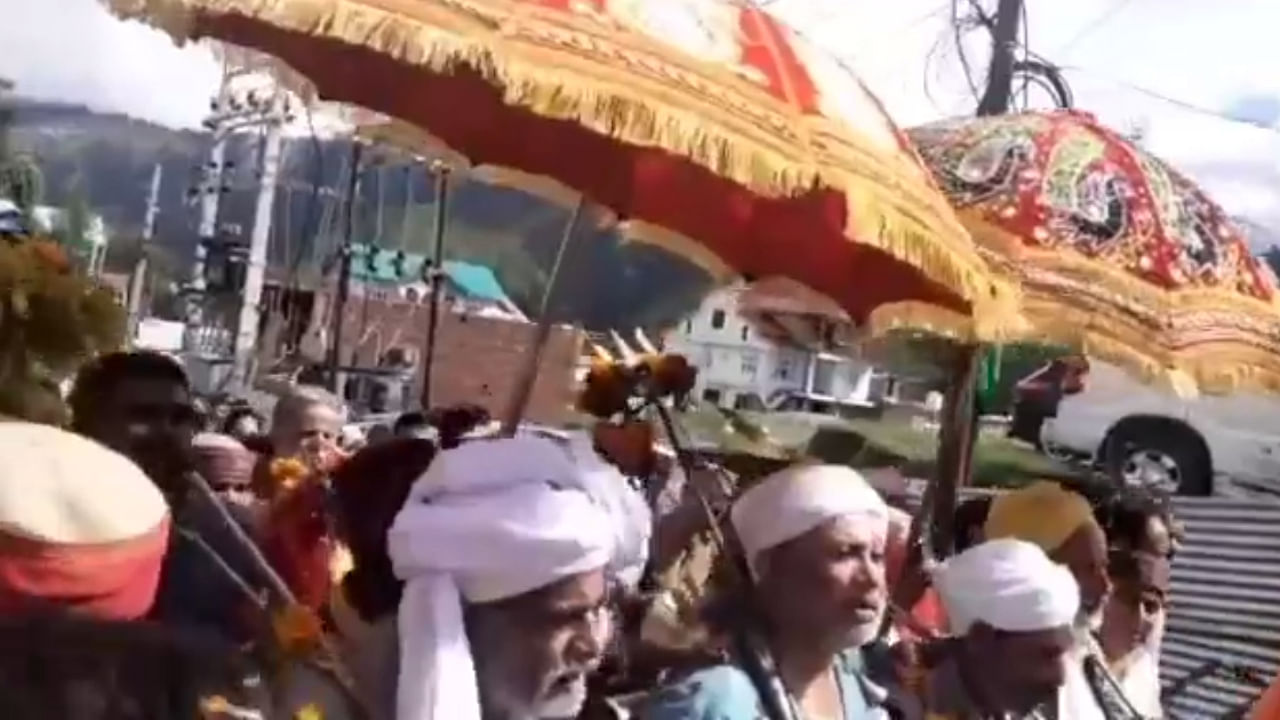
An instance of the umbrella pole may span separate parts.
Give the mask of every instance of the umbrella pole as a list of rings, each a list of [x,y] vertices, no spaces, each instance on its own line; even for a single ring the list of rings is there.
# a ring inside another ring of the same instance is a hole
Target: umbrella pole
[[[953,363],[945,399],[945,410],[939,432],[939,443],[934,482],[939,486],[934,498],[932,538],[932,546],[945,556],[954,544],[954,513],[957,503],[958,489],[970,484],[972,472],[972,460],[977,436],[976,419],[976,385],[983,350],[978,344],[959,347]]]
[[[921,562],[927,565],[942,560],[954,545],[954,517],[959,487],[968,484],[971,473],[973,449],[976,437],[975,418],[975,391],[982,350],[979,345],[966,345],[958,348],[952,360],[939,435],[934,475],[927,484],[912,520],[907,541],[907,567],[918,548]],[[899,579],[891,590],[890,612],[886,612],[880,628],[881,638],[890,630],[895,612],[909,612],[909,599],[901,596],[905,587]]]
[[[770,650],[755,634],[762,623],[753,610],[749,610],[748,621],[733,633],[733,646],[750,681],[757,691],[767,720],[791,720],[800,716],[792,699],[786,692],[778,693],[781,678]],[[671,410],[658,400],[650,403],[658,415],[677,459],[686,477],[686,490],[693,491],[706,518],[713,543],[730,562],[740,591],[749,599],[755,591],[755,582],[746,558],[737,545],[730,545],[721,528],[721,516],[717,514],[705,492],[694,479],[694,457],[681,441]]]
[[[432,169],[436,177],[435,198],[436,211],[434,221],[434,257],[430,266],[423,266],[431,283],[430,290],[428,323],[423,356],[423,382],[420,403],[423,410],[430,410],[432,399],[432,379],[439,315],[439,306],[445,278],[443,267],[444,242],[447,219],[447,203],[451,168],[437,160]]]
[[[546,345],[549,340],[552,327],[551,309],[566,253],[574,234],[584,208],[585,198],[579,196],[564,230],[543,294],[533,345],[522,368],[513,394],[502,423],[502,435],[513,438],[530,399]]]

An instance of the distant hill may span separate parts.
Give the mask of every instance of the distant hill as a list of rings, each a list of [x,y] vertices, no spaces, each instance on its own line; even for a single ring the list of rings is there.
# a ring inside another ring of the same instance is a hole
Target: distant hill
[[[207,132],[175,130],[115,114],[98,113],[76,105],[18,100],[10,139],[15,149],[32,153],[45,174],[45,203],[64,204],[79,185],[93,210],[103,215],[119,238],[136,237],[142,225],[152,168],[158,161],[164,170],[157,239],[185,264],[196,244],[196,210],[188,197],[212,142]],[[580,243],[563,270],[558,317],[598,329],[667,326],[694,307],[709,283],[703,272],[676,257],[652,248],[620,244],[607,232],[590,232],[589,242]],[[534,316],[569,212],[551,207],[524,194],[474,183],[457,183],[448,202],[447,256],[491,264],[516,303]],[[304,138],[287,141],[282,182],[277,197],[270,260],[276,270],[316,277],[339,244],[342,209],[332,197],[344,192],[351,148],[347,141]],[[354,231],[358,239],[429,254],[433,250],[434,186],[422,168],[389,167],[364,174]],[[220,211],[220,226],[250,233],[255,200],[259,137],[252,134],[236,137],[227,150],[233,165]]]

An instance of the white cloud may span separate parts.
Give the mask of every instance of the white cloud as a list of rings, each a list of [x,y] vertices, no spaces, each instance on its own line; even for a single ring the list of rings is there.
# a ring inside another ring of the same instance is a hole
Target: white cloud
[[[0,73],[16,82],[18,92],[42,98],[81,102],[96,110],[127,113],[136,117],[179,127],[198,127],[221,77],[221,68],[207,48],[196,45],[178,48],[167,36],[141,24],[116,20],[95,0],[0,0],[4,20],[0,24]]]

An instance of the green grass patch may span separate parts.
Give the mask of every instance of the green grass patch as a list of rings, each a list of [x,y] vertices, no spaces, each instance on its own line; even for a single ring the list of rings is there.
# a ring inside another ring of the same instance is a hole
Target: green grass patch
[[[937,433],[914,426],[905,419],[843,419],[788,413],[729,413],[729,417],[713,409],[700,409],[681,415],[681,423],[688,434],[706,444],[715,444],[727,453],[751,453],[754,448],[762,456],[776,457],[779,449],[798,458],[809,457],[862,468],[893,466],[909,477],[934,478],[937,446]],[[1082,474],[996,432],[983,432],[975,448],[973,475],[974,485],[982,487],[1017,487],[1038,479],[1082,478]],[[763,433],[742,430],[743,422],[762,428]]]

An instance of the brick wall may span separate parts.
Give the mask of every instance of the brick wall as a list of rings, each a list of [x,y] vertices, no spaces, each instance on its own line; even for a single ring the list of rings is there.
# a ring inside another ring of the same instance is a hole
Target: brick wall
[[[486,407],[497,418],[504,413],[531,347],[536,328],[534,324],[456,314],[443,302],[432,373],[432,406],[468,402]],[[406,348],[413,357],[422,358],[429,312],[426,306],[394,301],[352,299],[344,314],[342,361],[350,363],[354,349],[357,366],[374,366],[383,353],[394,347]],[[534,422],[557,425],[568,419],[576,390],[574,376],[582,344],[582,333],[573,327],[554,327],[544,354],[525,418]]]

